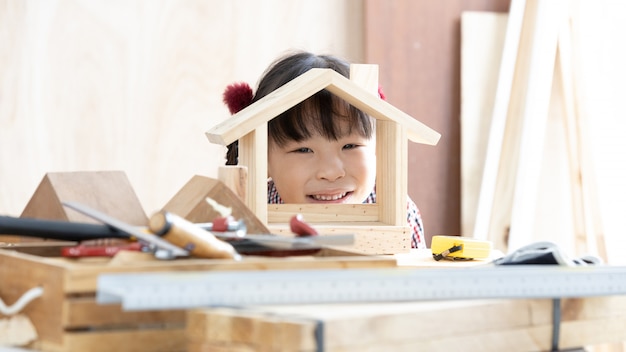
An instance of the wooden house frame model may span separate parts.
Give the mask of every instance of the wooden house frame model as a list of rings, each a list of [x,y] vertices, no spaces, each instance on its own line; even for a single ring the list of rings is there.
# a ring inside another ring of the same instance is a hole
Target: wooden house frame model
[[[292,215],[302,213],[306,221],[312,223],[321,234],[342,233],[353,233],[357,235],[355,246],[359,251],[382,254],[409,251],[410,241],[406,217],[408,160],[408,146],[407,139],[417,143],[437,145],[440,134],[378,97],[378,65],[350,65],[350,80],[331,69],[312,69],[301,75],[212,128],[206,134],[210,142],[226,146],[238,139],[238,164],[248,168],[248,176],[245,203],[270,230],[276,233],[288,233],[288,221]],[[282,113],[323,89],[327,90],[368,114],[375,119],[377,168],[376,176],[377,204],[341,204],[331,205],[309,204],[267,204],[267,174],[268,122]],[[385,241],[379,240],[382,235]]]

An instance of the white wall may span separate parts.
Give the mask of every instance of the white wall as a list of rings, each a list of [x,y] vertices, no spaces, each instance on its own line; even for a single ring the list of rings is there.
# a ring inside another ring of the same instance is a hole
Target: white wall
[[[0,144],[0,214],[19,216],[46,172],[90,170],[125,170],[147,214],[159,209],[195,174],[216,177],[217,167],[223,164],[224,148],[210,144],[203,133],[213,125],[228,117],[228,111],[221,101],[222,90],[234,81],[246,81],[254,87],[258,78],[269,63],[287,50],[293,48],[340,55],[359,62],[363,57],[362,0],[264,0],[190,0],[178,1],[156,0],[8,0],[0,2]]]

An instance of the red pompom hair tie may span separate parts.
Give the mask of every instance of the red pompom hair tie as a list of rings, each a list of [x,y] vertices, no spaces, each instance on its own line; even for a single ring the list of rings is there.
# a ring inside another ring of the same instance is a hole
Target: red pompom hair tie
[[[231,114],[235,114],[250,105],[252,101],[253,97],[253,92],[251,88],[248,84],[244,82],[230,84],[225,90],[223,94],[223,101],[227,106]]]
[[[223,94],[223,101],[227,106],[231,114],[234,115],[251,104],[253,97],[253,92],[250,86],[244,82],[236,83],[227,86]],[[238,165],[238,141],[235,141],[228,145],[228,149],[226,155],[226,165]]]
[[[379,96],[382,100],[386,101],[386,96],[383,91],[381,86],[379,84],[378,91]]]

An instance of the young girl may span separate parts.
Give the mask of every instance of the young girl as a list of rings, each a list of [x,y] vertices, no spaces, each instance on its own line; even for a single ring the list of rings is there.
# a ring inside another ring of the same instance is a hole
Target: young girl
[[[375,187],[376,163],[373,119],[369,116],[326,90],[322,90],[273,119],[268,123],[268,204],[287,203],[376,203]],[[326,55],[317,55],[306,52],[297,52],[278,59],[269,67],[261,78],[255,95],[247,84],[237,84],[229,86],[224,93],[224,100],[233,114],[267,95],[286,83],[313,68],[329,68],[349,78],[349,63],[337,57]],[[426,248],[421,217],[418,209],[413,201],[408,198],[407,211],[407,221],[412,231],[412,248]],[[237,164],[237,144],[232,143],[227,154],[227,164]]]

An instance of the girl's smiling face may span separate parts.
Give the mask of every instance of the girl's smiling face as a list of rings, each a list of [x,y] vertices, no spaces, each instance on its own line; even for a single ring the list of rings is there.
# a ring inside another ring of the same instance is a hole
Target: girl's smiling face
[[[374,189],[376,170],[375,143],[371,138],[367,138],[356,132],[344,133],[335,140],[316,134],[302,141],[292,141],[279,145],[270,141],[268,151],[268,173],[274,182],[279,195],[285,203],[362,203]],[[341,126],[342,131],[348,130],[347,126]]]
[[[376,174],[375,139],[373,119],[363,112],[327,91],[322,90],[282,114],[268,123],[268,176],[272,178],[279,196],[286,203],[298,204],[313,203],[363,203],[374,189]]]

